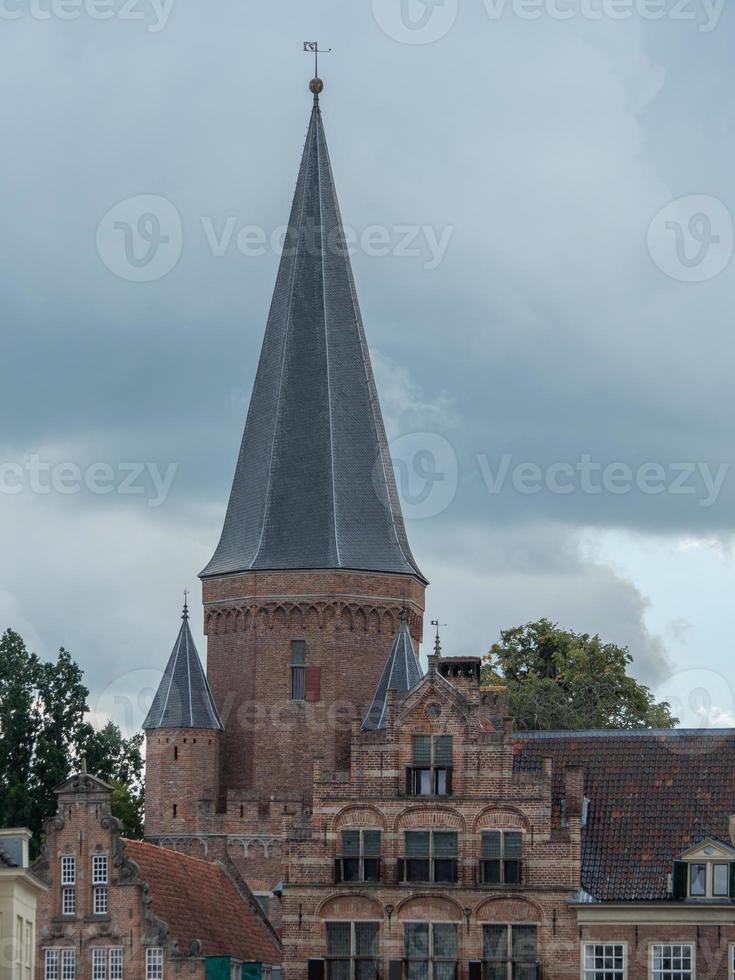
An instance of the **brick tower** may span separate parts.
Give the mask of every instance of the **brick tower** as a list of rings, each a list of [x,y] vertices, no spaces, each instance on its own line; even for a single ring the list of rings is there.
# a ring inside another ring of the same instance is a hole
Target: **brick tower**
[[[318,757],[326,771],[348,769],[352,720],[365,717],[403,611],[415,642],[421,640],[425,582],[411,553],[407,540],[340,215],[319,105],[320,82],[313,81],[314,103],[255,382],[221,538],[211,561],[202,572],[209,682],[225,725],[222,776],[227,792],[257,794],[262,811],[278,801],[299,806],[311,802],[314,758]]]

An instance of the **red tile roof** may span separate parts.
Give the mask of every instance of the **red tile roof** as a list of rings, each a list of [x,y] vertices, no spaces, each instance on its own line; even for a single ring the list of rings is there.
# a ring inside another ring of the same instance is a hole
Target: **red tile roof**
[[[585,794],[590,800],[588,822],[582,833],[582,887],[597,899],[609,901],[643,901],[667,899],[667,879],[675,858],[707,837],[729,840],[728,818],[735,810],[735,730],[708,730],[556,732],[514,734],[514,766],[518,771],[539,770],[545,758],[553,759],[554,813],[558,820],[564,788],[564,772],[569,766],[582,767],[585,775]]]
[[[281,953],[277,941],[241,892],[223,865],[204,861],[172,850],[139,841],[125,840],[126,855],[139,866],[141,880],[149,885],[153,913],[169,926],[172,938],[178,941],[181,950],[186,953],[195,939],[201,941],[204,955],[228,955],[243,961],[256,961],[273,965],[281,963]]]

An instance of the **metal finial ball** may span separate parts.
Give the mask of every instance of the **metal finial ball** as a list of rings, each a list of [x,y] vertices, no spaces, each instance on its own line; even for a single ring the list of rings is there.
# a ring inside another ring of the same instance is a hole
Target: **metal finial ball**
[[[315,77],[310,81],[309,85],[309,89],[313,94],[317,95],[321,93],[324,87],[322,79]]]

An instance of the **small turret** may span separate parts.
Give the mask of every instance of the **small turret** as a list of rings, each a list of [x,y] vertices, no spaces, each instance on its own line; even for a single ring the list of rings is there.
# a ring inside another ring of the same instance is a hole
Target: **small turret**
[[[363,724],[363,730],[372,730],[384,728],[387,722],[388,708],[388,693],[393,690],[400,696],[406,694],[421,678],[423,674],[406,621],[405,613],[402,613],[399,629],[394,641],[385,667],[382,673],[370,708]]]
[[[146,736],[146,787],[145,836],[152,837],[178,832],[190,833],[198,828],[200,807],[208,813],[215,808],[219,791],[219,771],[220,747],[223,727],[189,627],[188,608],[185,601],[180,630],[160,684],[143,726]]]

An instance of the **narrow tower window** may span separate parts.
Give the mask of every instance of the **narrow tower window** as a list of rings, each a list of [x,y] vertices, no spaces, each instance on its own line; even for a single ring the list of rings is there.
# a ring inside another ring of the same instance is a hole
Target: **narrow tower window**
[[[304,700],[305,694],[305,640],[294,640],[291,644],[291,700]]]

